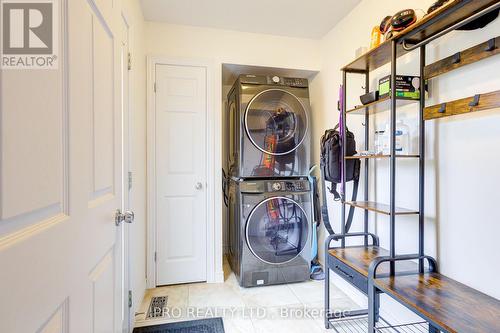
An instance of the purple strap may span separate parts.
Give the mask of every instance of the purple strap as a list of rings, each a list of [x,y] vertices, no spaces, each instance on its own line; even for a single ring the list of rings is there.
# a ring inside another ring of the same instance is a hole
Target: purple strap
[[[339,125],[341,149],[343,149],[343,145],[344,145],[342,133],[344,133],[343,118],[344,102],[345,104],[344,98],[343,87],[344,86],[340,85],[339,94],[339,104],[340,108],[339,117]],[[341,179],[345,179],[343,177],[343,175],[344,170],[343,165],[345,161],[342,157],[340,161],[341,173]],[[345,190],[343,184],[344,183],[341,183],[340,192],[343,197],[345,194]]]

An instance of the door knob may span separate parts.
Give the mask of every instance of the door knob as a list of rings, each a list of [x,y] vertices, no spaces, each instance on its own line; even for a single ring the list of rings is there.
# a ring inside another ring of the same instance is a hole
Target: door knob
[[[200,182],[199,182],[195,185],[195,189],[197,190],[201,190],[203,187],[202,183]]]
[[[122,222],[128,223],[132,223],[134,221],[135,215],[132,211],[126,211],[122,213],[120,209],[117,209],[115,213],[115,223],[118,227]]]

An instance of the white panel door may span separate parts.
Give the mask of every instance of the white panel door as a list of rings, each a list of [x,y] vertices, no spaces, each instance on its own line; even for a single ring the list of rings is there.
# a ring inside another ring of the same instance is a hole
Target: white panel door
[[[114,220],[115,210],[122,207],[122,138],[120,94],[120,1],[59,0],[56,14],[57,19],[59,68],[48,70],[2,70],[0,80],[0,332],[19,333],[115,333],[123,331],[124,313],[122,305],[127,300],[122,288],[122,226],[117,227]]]
[[[156,189],[156,259],[157,285],[163,285],[202,281],[206,281],[206,235],[207,231],[206,202],[206,129],[207,97],[206,68],[191,66],[156,65],[155,133]]]

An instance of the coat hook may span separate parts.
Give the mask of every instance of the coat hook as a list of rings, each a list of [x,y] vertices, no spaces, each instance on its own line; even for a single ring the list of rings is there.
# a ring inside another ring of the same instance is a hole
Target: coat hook
[[[485,47],[485,51],[490,52],[496,49],[496,38],[494,38],[490,39],[487,43],[487,46]]]
[[[457,52],[457,53],[453,55],[452,62],[452,64],[457,64],[461,62],[461,52]]]
[[[440,113],[445,113],[446,111],[446,103],[442,103],[439,110],[437,111]]]
[[[478,94],[473,97],[473,101],[470,102],[469,105],[471,108],[471,112],[473,107],[477,107],[479,104],[480,96],[482,95]]]

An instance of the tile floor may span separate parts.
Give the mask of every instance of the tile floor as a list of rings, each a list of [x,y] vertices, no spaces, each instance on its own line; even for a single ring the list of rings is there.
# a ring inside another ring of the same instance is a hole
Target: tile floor
[[[141,308],[136,316],[136,327],[160,324],[169,322],[196,319],[213,316],[223,318],[226,333],[240,333],[317,332],[332,332],[324,329],[322,316],[324,285],[324,281],[309,281],[301,283],[253,288],[241,288],[238,283],[226,260],[224,264],[225,278],[224,284],[207,284],[203,283],[171,286],[162,287],[148,290],[143,301]],[[332,284],[331,289],[332,306],[333,310],[352,310],[360,308],[345,293]],[[165,317],[156,319],[145,319],[152,296],[168,296],[167,306],[165,310]]]

